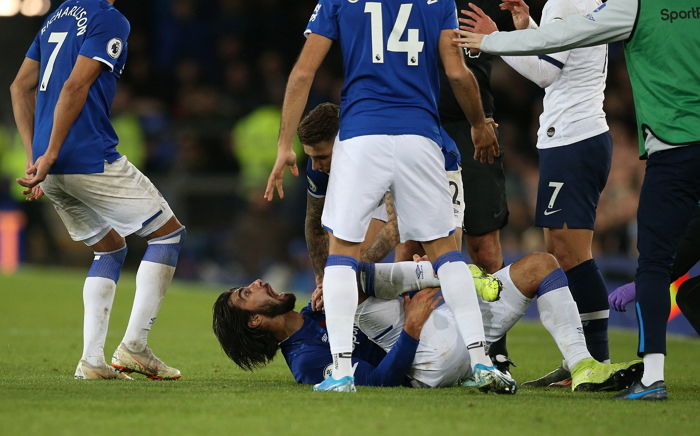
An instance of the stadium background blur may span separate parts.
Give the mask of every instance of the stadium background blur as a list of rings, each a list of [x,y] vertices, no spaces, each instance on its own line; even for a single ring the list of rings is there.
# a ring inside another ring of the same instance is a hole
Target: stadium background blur
[[[113,106],[113,121],[121,142],[117,148],[154,181],[188,229],[188,239],[176,274],[178,278],[225,284],[244,283],[261,276],[278,288],[310,292],[314,286],[304,240],[305,179],[288,177],[285,200],[267,203],[262,196],[268,172],[274,163],[280,108],[287,76],[304,39],[302,33],[316,0],[289,2],[262,0],[248,2],[241,0],[151,0],[139,2],[120,0],[115,5],[132,23],[127,64]],[[14,180],[24,170],[24,154],[14,127],[8,87],[34,34],[47,14],[37,17],[0,17],[0,85],[3,89],[0,104],[0,225],[5,271],[14,269],[8,235],[21,226],[19,259],[24,263],[84,267],[89,263],[90,251],[71,241],[48,201],[25,203]],[[610,286],[631,280],[636,266],[635,216],[644,163],[638,160],[631,92],[620,44],[610,46],[605,108],[614,140],[613,167],[598,209],[594,252]],[[543,250],[542,231],[532,226],[538,176],[535,143],[543,91],[497,59],[492,80],[505,163],[510,220],[501,235],[506,259],[514,259],[530,251]],[[338,101],[343,75],[336,46],[315,79],[308,108],[325,101]],[[134,269],[142,253],[139,239],[133,238],[126,267]],[[538,21],[545,0],[530,0],[531,15]],[[306,162],[298,148],[299,168]],[[51,11],[62,1],[52,1]],[[18,0],[0,0],[1,4]]]

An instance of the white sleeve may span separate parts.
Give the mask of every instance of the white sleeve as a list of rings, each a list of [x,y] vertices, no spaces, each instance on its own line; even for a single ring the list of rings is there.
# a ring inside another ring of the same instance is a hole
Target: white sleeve
[[[503,60],[520,74],[542,88],[546,88],[557,80],[569,56],[570,51],[564,51],[549,55],[531,56],[503,56]],[[565,17],[577,14],[578,11],[575,6],[571,4],[570,0],[549,0],[545,5],[542,13],[541,24],[545,24],[563,19]],[[537,28],[532,19],[529,28]]]
[[[542,88],[546,88],[557,80],[560,74],[564,64],[549,56],[544,55],[540,56],[503,56],[502,59],[520,74],[529,80],[535,83]]]
[[[590,14],[571,16],[543,25],[537,29],[528,29],[511,32],[499,32],[484,36],[480,46],[481,50],[488,53],[504,55],[522,55],[554,53],[573,48],[598,45],[604,43],[623,40],[629,37],[634,27],[638,6],[638,0],[609,0]]]

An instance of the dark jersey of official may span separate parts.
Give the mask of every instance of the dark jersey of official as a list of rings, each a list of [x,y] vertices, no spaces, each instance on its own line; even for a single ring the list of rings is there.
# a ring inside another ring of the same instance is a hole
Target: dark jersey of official
[[[497,57],[486,53],[481,53],[477,58],[470,58],[465,53],[465,61],[477,80],[479,86],[484,112],[487,117],[492,117],[494,112],[494,101],[490,83],[490,77],[493,60]],[[464,121],[466,118],[454,95],[443,70],[441,77],[441,88],[439,110],[441,122]],[[482,9],[496,24],[499,30],[506,31],[514,30],[512,19],[510,12],[499,10],[499,0],[471,0],[471,2]],[[458,14],[460,9],[466,9],[466,2],[458,4]]]

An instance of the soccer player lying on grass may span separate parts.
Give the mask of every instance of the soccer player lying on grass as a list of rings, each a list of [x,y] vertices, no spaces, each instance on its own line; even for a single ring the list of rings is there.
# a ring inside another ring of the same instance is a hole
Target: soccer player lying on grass
[[[357,311],[353,359],[355,382],[360,385],[383,386],[442,387],[458,385],[471,386],[469,354],[461,338],[452,312],[434,298],[439,281],[424,268],[430,263],[401,262],[393,264],[361,264],[358,291],[360,304]],[[224,351],[241,369],[252,370],[263,366],[273,359],[279,347],[297,382],[307,384],[318,383],[328,376],[332,362],[323,312],[311,309],[322,307],[322,300],[317,293],[313,302],[299,312],[294,311],[295,295],[287,293],[278,294],[267,284],[258,280],[247,286],[230,289],[219,296],[213,307],[213,329]],[[565,275],[551,255],[536,252],[493,274],[503,283],[498,301],[487,302],[482,299],[491,288],[492,278],[475,279],[487,340],[494,343],[520,319],[531,302],[536,298],[541,320],[555,340],[573,377],[572,390],[623,390],[641,370],[641,363],[603,364],[595,361],[587,350],[577,309],[569,290]],[[397,296],[411,290],[426,288],[411,299]]]

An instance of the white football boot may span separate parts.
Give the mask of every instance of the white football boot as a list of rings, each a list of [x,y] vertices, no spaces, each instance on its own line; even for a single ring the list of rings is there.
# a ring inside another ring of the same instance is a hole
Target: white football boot
[[[121,372],[126,373],[136,372],[144,375],[153,380],[173,380],[181,378],[181,374],[178,369],[170,367],[164,363],[147,347],[141,352],[136,352],[131,350],[122,342],[114,352],[112,359],[112,366]]]
[[[133,380],[131,377],[126,374],[120,372],[105,363],[98,366],[94,366],[90,364],[85,360],[80,360],[77,366],[74,376],[75,379],[110,379]]]

